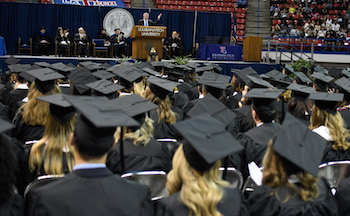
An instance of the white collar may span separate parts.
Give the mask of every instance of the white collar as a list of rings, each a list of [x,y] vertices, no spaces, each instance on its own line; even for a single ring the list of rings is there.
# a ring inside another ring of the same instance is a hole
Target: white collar
[[[28,97],[24,97],[26,98],[22,99],[22,102],[28,102]]]
[[[239,92],[235,91],[232,96],[236,96],[238,93]]]
[[[130,93],[122,92],[118,95],[121,96],[125,96],[132,95]]]
[[[59,84],[59,87],[70,87],[70,84]]]
[[[256,127],[258,127],[264,124],[265,123],[261,122],[257,124]]]
[[[313,129],[313,132],[317,133],[319,135],[325,139],[325,140],[329,141],[333,141],[333,139],[330,133],[329,128],[328,128],[325,126],[322,125],[317,128]]]
[[[28,88],[27,84],[18,84],[16,89],[28,89]]]

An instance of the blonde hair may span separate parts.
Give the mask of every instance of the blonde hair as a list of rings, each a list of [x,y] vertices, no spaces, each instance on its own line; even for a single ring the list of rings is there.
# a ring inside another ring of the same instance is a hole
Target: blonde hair
[[[189,165],[184,155],[182,144],[177,150],[173,158],[173,169],[168,173],[166,187],[170,196],[180,191],[181,201],[189,208],[190,216],[200,216],[204,215],[219,216],[223,215],[217,210],[217,204],[221,201],[223,194],[222,186],[229,186],[229,183],[219,178],[219,169],[222,163],[218,160],[212,168],[202,173],[197,171]]]
[[[262,170],[263,176],[262,183],[274,189],[274,194],[278,199],[282,199],[278,195],[278,189],[285,186],[287,189],[288,193],[285,199],[279,201],[286,202],[291,198],[295,196],[298,191],[303,201],[311,201],[318,197],[319,193],[318,184],[317,186],[318,179],[314,177],[310,174],[297,168],[292,164],[286,160],[277,155],[273,149],[273,143],[271,140],[268,145],[266,153],[263,160],[263,165],[264,169]],[[299,191],[294,184],[289,182],[288,179],[291,174],[295,174],[299,180],[301,185],[301,189]]]
[[[320,109],[316,106],[314,104],[310,122],[310,129],[314,129],[319,127],[319,126],[323,125],[328,128],[333,139],[333,147],[332,145],[333,150],[346,150],[349,148],[350,144],[345,140],[350,137],[349,131],[345,128],[344,122],[342,117],[338,111],[334,114],[329,113],[326,111]]]
[[[42,93],[36,88],[35,83],[32,83],[29,90],[28,95],[28,102],[21,106],[20,110],[22,110],[22,118],[24,122],[28,125],[34,126],[36,125],[40,125],[44,126],[50,114],[49,111],[49,104],[45,102],[36,99],[36,98],[48,95],[57,94],[61,92],[59,87],[56,84],[54,87],[51,91],[45,94]]]
[[[177,120],[176,115],[172,110],[171,108],[172,106],[169,96],[165,96],[167,97],[163,100],[162,100],[158,97],[151,91],[149,87],[147,87],[144,94],[144,97],[148,100],[154,103],[160,107],[157,111],[159,115],[158,123],[160,123],[160,121],[164,119],[166,123],[171,124],[169,125],[175,124]]]
[[[145,89],[145,78],[143,78],[142,81],[136,83],[135,81],[133,84],[133,93],[137,94],[142,97],[143,97]]]
[[[153,136],[154,129],[153,124],[153,120],[146,115],[145,120],[141,127],[137,130],[133,132],[129,128],[126,132],[126,130],[124,130],[123,140],[125,139],[129,139],[133,140],[133,144],[135,145],[139,145],[140,144],[144,146],[147,146],[148,143]],[[118,142],[120,138],[120,134],[121,130],[120,127],[118,127],[115,134],[114,133],[115,142]]]
[[[44,169],[47,174],[63,174],[63,160],[62,162],[63,149],[68,147],[69,151],[70,152],[66,152],[66,159],[68,166],[69,170],[71,171],[74,165],[74,151],[73,147],[69,143],[69,139],[71,134],[74,130],[75,122],[76,117],[75,116],[69,121],[63,124],[61,124],[54,119],[50,114],[47,121],[45,128],[45,132],[43,137],[36,143],[32,146],[30,155],[29,160],[29,168],[33,173],[36,169],[40,170],[41,165],[44,158]],[[41,152],[42,147],[43,147],[43,151]]]

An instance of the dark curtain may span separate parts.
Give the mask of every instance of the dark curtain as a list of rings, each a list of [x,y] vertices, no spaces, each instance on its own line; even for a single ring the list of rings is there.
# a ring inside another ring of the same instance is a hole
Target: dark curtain
[[[17,47],[18,37],[21,37],[23,42],[29,42],[30,37],[34,38],[38,33],[41,26],[44,26],[51,38],[51,44],[52,54],[54,48],[53,43],[53,39],[56,33],[57,27],[69,28],[72,37],[76,32],[78,27],[83,26],[88,35],[91,39],[95,38],[102,28],[104,15],[114,8],[108,7],[98,7],[44,4],[22,3],[6,2],[0,2],[0,35],[4,37],[9,54],[17,54]],[[168,27],[168,38],[173,30],[179,31],[184,47],[185,53],[190,53],[192,49],[195,13],[191,11],[163,10],[157,9],[137,9],[129,8],[127,9],[134,17],[136,25],[144,12],[150,12],[150,19],[155,21],[159,13],[163,13],[163,16],[159,24]],[[198,12],[197,33],[196,42],[199,42],[200,36],[230,36],[231,18],[230,14],[224,13],[216,13]]]

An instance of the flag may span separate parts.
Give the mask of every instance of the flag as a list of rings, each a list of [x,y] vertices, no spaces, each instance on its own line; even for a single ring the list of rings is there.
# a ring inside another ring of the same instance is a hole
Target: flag
[[[234,7],[233,20],[233,26],[231,30],[231,39],[230,44],[232,44],[236,45],[237,38],[236,37],[236,22],[237,24],[236,19],[236,7]]]

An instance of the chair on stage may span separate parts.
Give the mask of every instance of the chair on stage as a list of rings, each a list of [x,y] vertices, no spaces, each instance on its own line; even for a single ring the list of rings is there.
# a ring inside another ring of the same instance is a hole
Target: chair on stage
[[[93,57],[96,57],[96,53],[105,53],[105,56],[108,57],[109,50],[109,46],[105,46],[105,40],[103,39],[94,39],[92,40],[93,50]]]
[[[67,46],[65,47],[65,51],[67,56],[70,56],[71,48],[71,43],[67,44]],[[58,53],[58,43],[59,42],[55,41],[55,57],[57,57]]]
[[[166,178],[166,173],[162,171],[141,171],[137,172],[134,172],[126,173],[121,176],[121,178],[131,180],[147,186],[150,188],[152,201],[154,201],[162,198],[166,196],[167,195],[166,184],[167,176]]]
[[[32,54],[33,45],[32,42],[32,38],[29,39],[29,43],[28,41],[23,41],[21,37],[19,37],[18,42],[18,53],[20,56],[22,50],[23,51],[29,51],[30,53],[31,56]]]
[[[350,177],[350,161],[333,161],[335,162],[330,162],[322,164],[319,167],[319,171],[318,176],[321,177],[325,178],[328,182],[331,188],[332,189],[336,189],[339,185],[342,179]]]
[[[25,196],[27,195],[29,191],[43,186],[49,184],[58,180],[65,176],[63,174],[61,175],[46,175],[40,176],[26,187],[24,195]]]
[[[74,43],[74,56],[77,56],[77,53],[78,45],[75,41]],[[87,56],[89,56],[89,55],[90,51],[89,53],[90,49],[90,43],[87,43],[86,47],[87,49]]]
[[[229,182],[231,184],[231,188],[234,188],[241,189],[243,185],[243,177],[240,171],[237,170],[233,167],[228,167],[227,169],[226,176],[225,180]],[[224,177],[223,176],[223,173],[225,168],[223,167],[222,167],[218,170],[220,170],[220,178]]]

